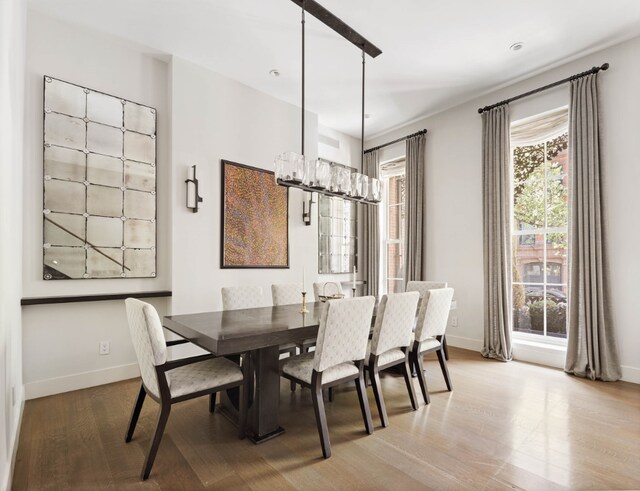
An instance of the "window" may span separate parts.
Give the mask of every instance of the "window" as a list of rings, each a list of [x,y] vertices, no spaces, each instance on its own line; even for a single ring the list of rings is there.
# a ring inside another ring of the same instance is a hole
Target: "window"
[[[566,338],[568,243],[568,112],[566,107],[546,114],[513,123],[511,129],[513,176],[513,327],[515,331],[524,335],[535,335],[538,339]]]
[[[405,161],[403,159],[386,163],[381,165],[380,177],[383,183],[384,191],[383,200],[381,204],[382,224],[381,236],[382,240],[383,270],[383,293],[395,293],[402,292],[404,287],[404,251],[405,229]]]

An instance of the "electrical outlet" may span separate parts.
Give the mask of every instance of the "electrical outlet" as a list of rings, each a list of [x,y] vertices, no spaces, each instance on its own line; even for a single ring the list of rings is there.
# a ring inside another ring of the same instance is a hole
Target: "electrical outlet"
[[[457,327],[458,325],[458,320],[457,316],[452,316],[451,319],[451,326],[453,327]]]
[[[108,355],[110,352],[110,341],[101,341],[99,344],[99,355]]]

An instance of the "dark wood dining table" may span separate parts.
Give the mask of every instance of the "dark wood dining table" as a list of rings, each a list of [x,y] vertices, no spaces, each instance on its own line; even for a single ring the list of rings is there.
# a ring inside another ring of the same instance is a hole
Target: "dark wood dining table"
[[[234,355],[250,352],[251,369],[255,374],[255,390],[249,410],[248,427],[248,435],[254,443],[260,443],[279,435],[284,431],[279,421],[280,378],[279,371],[279,346],[288,343],[298,343],[317,336],[321,312],[325,304],[318,302],[307,304],[308,313],[300,313],[301,304],[178,315],[166,316],[163,320],[164,327],[216,356]],[[230,400],[228,396],[222,401],[228,411],[234,411],[229,405]]]

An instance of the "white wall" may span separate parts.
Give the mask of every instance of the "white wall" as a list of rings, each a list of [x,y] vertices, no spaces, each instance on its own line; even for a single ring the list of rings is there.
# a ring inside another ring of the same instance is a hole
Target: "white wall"
[[[171,215],[170,184],[171,174],[169,148],[170,110],[168,88],[169,68],[167,60],[143,47],[29,11],[27,31],[27,65],[25,127],[23,297],[32,297],[102,293],[117,293],[171,289]],[[155,107],[158,115],[158,153],[157,157],[158,183],[158,277],[146,279],[122,279],[47,281],[42,280],[42,160],[43,78],[44,74]],[[137,368],[128,330],[122,301],[23,306],[23,356],[26,397],[30,398],[136,376]],[[101,340],[110,340],[111,355],[98,356],[98,345]],[[161,313],[167,313],[170,303],[165,299],[155,301]]]
[[[23,130],[26,17],[26,6],[19,0],[8,0],[0,3],[0,176],[0,272],[0,361],[0,489],[7,489],[11,480],[12,468],[24,398],[22,380],[21,320],[20,301],[21,290],[22,224],[22,174],[23,152],[22,146]]]
[[[219,268],[220,246],[220,158],[271,170],[274,156],[283,151],[300,149],[300,109],[183,60],[174,60],[143,47],[30,11],[28,16],[24,188],[24,251],[22,296],[28,297],[164,290],[173,290],[173,299],[152,299],[161,314],[221,309],[220,287],[251,282],[264,287],[263,305],[271,301],[270,284],[276,282],[300,282],[305,266],[308,288],[317,275],[317,219],[309,228],[302,223],[302,191],[290,191],[290,268],[274,270],[223,270]],[[158,277],[153,279],[42,281],[42,78],[45,74],[155,107],[158,113]],[[137,366],[129,335],[122,300],[23,307],[24,378],[27,399],[137,376]],[[185,180],[188,166],[197,164],[204,204],[196,215],[185,208]],[[305,144],[309,158],[314,158],[318,147],[316,115],[307,112]],[[112,342],[109,356],[98,356],[98,343],[103,340]]]
[[[610,263],[611,308],[625,380],[640,382],[640,332],[636,304],[637,281],[640,276],[640,262],[637,251],[640,240],[640,201],[634,198],[640,177],[640,117],[640,65],[638,61],[640,37],[630,41],[585,57],[380,136],[367,142],[368,148],[424,128],[428,129],[426,151],[426,244],[425,257],[427,278],[447,280],[456,290],[458,327],[449,327],[448,336],[450,343],[474,349],[481,349],[483,337],[483,272],[482,249],[481,118],[477,112],[478,108],[507,98],[607,62],[611,63],[611,69],[601,73],[601,112],[603,180],[603,190],[607,204],[605,215],[608,232],[607,241]],[[568,85],[511,103],[512,121],[568,104]],[[382,160],[388,160],[404,153],[404,143],[383,150]]]
[[[300,283],[305,267],[307,290],[317,276],[317,220],[310,226],[304,226],[302,219],[303,191],[290,188],[289,203],[289,269],[220,269],[221,183],[221,159],[272,170],[274,157],[285,150],[300,151],[300,109],[220,75],[183,60],[174,58],[172,65],[172,124],[173,196],[174,205],[173,220],[173,313],[218,310],[222,309],[220,287],[253,284],[263,287],[262,304],[271,304],[270,284],[275,283]],[[200,211],[195,214],[185,208],[185,179],[190,165],[197,165],[197,169],[203,203]],[[316,115],[307,112],[306,118],[305,147],[308,159],[316,157],[318,127]]]

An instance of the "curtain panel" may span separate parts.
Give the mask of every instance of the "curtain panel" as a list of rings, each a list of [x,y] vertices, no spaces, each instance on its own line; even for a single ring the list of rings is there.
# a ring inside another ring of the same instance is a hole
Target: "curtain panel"
[[[370,205],[360,205],[362,210],[363,236],[363,249],[362,269],[363,275],[366,280],[364,287],[364,294],[377,296],[379,288],[379,270],[381,262],[380,251],[379,206]],[[364,154],[363,173],[370,177],[379,178],[379,150],[374,150]]]
[[[571,178],[570,209],[569,297],[567,353],[564,371],[586,378],[613,381],[620,379],[621,372],[609,307],[608,273],[605,245],[605,229],[601,183],[598,100],[598,74],[591,74],[571,82],[569,118],[569,154]]]
[[[509,105],[502,105],[482,113],[482,129],[483,203],[484,304],[484,346],[482,350],[483,356],[509,362],[512,358],[512,345],[511,341],[512,319],[511,285],[512,271],[511,219],[512,211],[510,149],[509,135],[510,127]]]
[[[408,281],[420,281],[424,279],[423,265],[424,245],[424,191],[426,134],[421,134],[406,140],[406,164],[405,227],[405,272],[404,276],[405,290]]]

